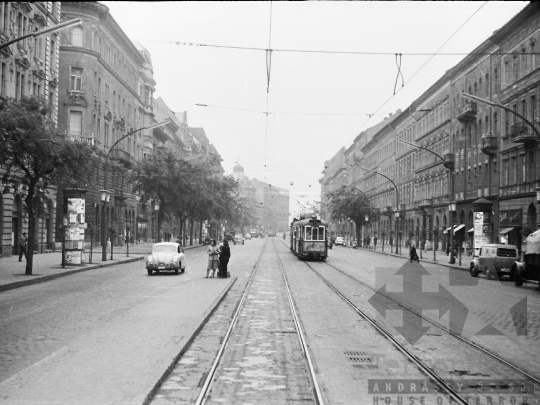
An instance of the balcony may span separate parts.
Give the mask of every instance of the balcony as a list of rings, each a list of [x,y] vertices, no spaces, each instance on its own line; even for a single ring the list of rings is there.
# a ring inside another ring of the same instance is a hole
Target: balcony
[[[483,154],[488,155],[495,154],[497,150],[498,146],[497,145],[497,137],[491,134],[491,132],[482,136],[482,143],[481,150]]]
[[[507,135],[509,136],[512,143],[523,143],[536,142],[538,139],[536,135],[530,126],[524,122],[518,122],[510,127],[510,131]]]
[[[393,210],[392,206],[384,206],[382,209],[382,214],[385,215],[392,215],[390,214],[394,211]]]
[[[425,199],[419,200],[418,205],[419,208],[428,208],[432,206],[433,205],[433,201],[430,197],[429,199]]]
[[[72,136],[68,136],[68,139],[72,141],[73,142],[85,144],[92,146],[94,146],[95,142],[94,138],[92,137]]]
[[[113,149],[110,153],[111,158],[115,159],[127,166],[132,166],[135,162],[135,160],[133,156],[126,151],[121,149]]]
[[[461,122],[466,122],[471,121],[475,119],[477,114],[477,103],[473,102],[469,102],[459,108],[457,119]]]

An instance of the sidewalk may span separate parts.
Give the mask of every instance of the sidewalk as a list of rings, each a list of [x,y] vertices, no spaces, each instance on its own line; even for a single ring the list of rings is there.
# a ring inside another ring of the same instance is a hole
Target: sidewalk
[[[472,257],[462,256],[462,265],[458,265],[458,257],[456,257],[456,264],[449,264],[449,257],[444,252],[436,251],[436,261],[433,260],[433,251],[423,251],[417,250],[419,258],[421,254],[423,258],[419,261],[428,263],[441,265],[446,267],[453,268],[465,271],[469,271],[469,267]],[[401,254],[394,254],[395,248],[388,245],[384,245],[384,253],[382,250],[382,246],[377,243],[377,249],[356,248],[359,250],[364,250],[397,257],[405,258],[409,258],[409,249],[405,247],[401,247]],[[352,249],[354,247],[348,246]]]
[[[126,246],[115,246],[113,250],[113,260],[110,260],[110,253],[107,254],[107,261],[101,262],[102,247],[97,247],[93,249],[92,264],[87,263],[83,265],[67,265],[63,269],[61,265],[61,252],[57,252],[45,254],[35,254],[33,257],[33,274],[29,276],[25,275],[26,261],[18,262],[18,256],[5,257],[0,259],[0,292],[34,284],[45,282],[61,277],[85,271],[114,266],[121,264],[143,260],[150,254],[153,243],[141,243],[129,248],[129,257],[126,256]],[[183,248],[187,250],[202,246],[203,245],[196,245]],[[89,260],[89,252],[87,252],[87,260]]]

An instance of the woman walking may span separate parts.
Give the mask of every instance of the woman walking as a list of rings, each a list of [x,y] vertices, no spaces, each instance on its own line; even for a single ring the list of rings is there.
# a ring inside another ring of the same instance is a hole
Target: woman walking
[[[218,278],[227,278],[227,265],[229,261],[231,255],[229,246],[228,241],[224,241],[219,256],[219,269]]]
[[[419,262],[419,260],[416,249],[414,245],[415,244],[412,244],[410,250],[410,262],[416,261]]]
[[[218,269],[219,259],[218,257],[219,253],[219,248],[216,244],[216,240],[212,240],[211,244],[208,247],[207,252],[209,256],[208,263],[207,274],[206,278],[209,278],[209,274],[210,270],[212,270],[212,274],[211,278],[214,278],[216,268],[217,269]]]

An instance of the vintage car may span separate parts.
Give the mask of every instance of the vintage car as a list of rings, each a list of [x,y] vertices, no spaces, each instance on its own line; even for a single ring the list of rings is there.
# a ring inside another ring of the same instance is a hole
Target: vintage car
[[[540,230],[537,230],[528,236],[525,241],[524,258],[524,262],[516,261],[512,269],[514,277],[514,282],[515,286],[521,287],[523,283],[529,280],[540,281]]]
[[[250,233],[246,233],[244,237],[246,241],[247,240],[248,240],[252,239],[252,235]]]
[[[236,234],[234,237],[233,242],[236,246],[236,244],[240,244],[244,245],[245,241],[244,237],[240,234]]]
[[[161,271],[174,271],[176,275],[180,272],[184,273],[186,264],[186,259],[181,244],[170,242],[165,242],[161,243],[153,244],[151,255],[146,259],[146,266],[148,275],[152,275],[154,271],[158,273]]]
[[[499,244],[486,244],[481,247],[478,256],[473,258],[469,267],[470,273],[472,277],[478,277],[479,274],[483,274],[489,279],[497,277],[508,276],[512,280],[514,276],[514,272],[512,270],[514,263],[519,259],[517,247],[513,245]]]
[[[334,244],[337,245],[347,246],[346,245],[346,243],[343,237],[337,237],[335,240]]]

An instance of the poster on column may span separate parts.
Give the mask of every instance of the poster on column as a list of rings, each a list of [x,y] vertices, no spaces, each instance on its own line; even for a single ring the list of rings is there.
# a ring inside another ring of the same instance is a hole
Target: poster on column
[[[489,232],[489,227],[486,228],[484,225],[485,217],[484,219],[485,214],[481,212],[476,212],[474,218],[474,243],[475,255],[478,255],[481,247],[486,244],[490,243],[490,237],[489,233],[485,233],[487,228]]]

